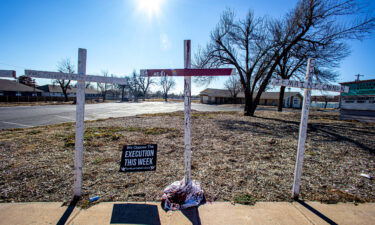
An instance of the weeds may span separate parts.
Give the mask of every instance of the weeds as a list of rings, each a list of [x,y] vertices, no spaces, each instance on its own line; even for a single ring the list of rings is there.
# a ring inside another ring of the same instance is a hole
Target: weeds
[[[32,130],[26,133],[28,135],[33,135],[41,133],[43,131],[37,130]]]
[[[241,194],[236,196],[235,196],[233,200],[235,204],[236,203],[246,205],[254,205],[256,203],[256,199],[252,196],[249,194]]]
[[[134,127],[126,127],[125,130],[129,132],[141,132],[146,135],[159,135],[177,131],[177,129],[171,128],[151,127],[153,128]]]
[[[90,127],[85,130],[84,139],[85,143],[92,146],[100,146],[95,141],[102,139],[109,141],[117,141],[124,135],[117,133],[126,130],[122,127],[116,127],[113,126],[109,127]],[[75,133],[71,133],[69,134],[63,138],[65,147],[73,147],[75,144]],[[57,137],[61,136],[62,135],[57,135]]]
[[[98,147],[103,145],[96,142],[99,140],[110,141],[119,141],[124,135],[120,132],[140,132],[146,135],[159,135],[177,131],[177,129],[171,128],[152,127],[152,128],[135,127],[131,126],[127,127],[120,127],[113,126],[109,127],[90,127],[86,129],[84,136],[84,140],[89,146]],[[59,138],[63,138],[65,147],[73,147],[75,144],[75,133],[71,133],[66,136],[66,135],[57,134],[55,137]]]

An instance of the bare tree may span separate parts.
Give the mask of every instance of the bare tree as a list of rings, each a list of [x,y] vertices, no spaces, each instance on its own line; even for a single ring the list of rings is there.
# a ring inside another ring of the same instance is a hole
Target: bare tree
[[[112,86],[111,84],[107,83],[101,83],[97,82],[97,86],[102,96],[103,100],[103,103],[106,99],[106,97],[109,90]],[[106,77],[110,76],[109,75],[108,71],[103,70],[102,72],[102,76]],[[111,75],[112,77],[114,76],[112,75]]]
[[[33,79],[30,77],[23,75],[21,77],[20,75],[17,79],[19,83],[32,87],[35,87],[36,83],[35,84],[35,79]]]
[[[154,84],[155,84],[155,82],[152,78],[139,75],[137,75],[137,76],[139,87],[142,92],[143,99],[144,101],[147,96],[149,89],[150,86]]]
[[[324,109],[326,109],[329,102],[338,102],[339,100],[339,96],[330,95],[322,93],[322,95],[320,96],[312,96],[312,101],[319,102],[324,102]]]
[[[262,18],[255,18],[252,12],[248,13],[245,19],[241,20],[236,20],[233,12],[229,10],[225,11],[218,25],[211,34],[211,39],[206,48],[199,52],[196,58],[195,65],[200,68],[207,67],[217,67],[230,65],[235,67],[240,78],[241,83],[243,87],[245,96],[245,115],[253,116],[260,99],[261,94],[266,90],[270,79],[274,76],[276,68],[284,57],[287,57],[290,51],[299,44],[304,43],[314,47],[323,47],[330,43],[338,43],[350,39],[362,39],[368,36],[373,30],[375,26],[375,17],[362,16],[363,8],[354,0],[300,0],[295,7],[284,18],[277,20],[273,20]],[[351,15],[356,17],[354,21],[347,22]],[[340,17],[346,17],[345,23],[341,21]]]
[[[138,102],[138,99],[141,93],[141,88],[139,83],[139,79],[138,79],[140,75],[135,71],[133,71],[132,75],[128,79],[128,86],[131,93],[133,97],[133,101],[136,102]]]
[[[304,80],[306,67],[308,58],[314,58],[318,60],[315,66],[315,80],[318,82],[332,82],[336,81],[339,74],[334,70],[339,67],[339,63],[350,53],[348,46],[344,43],[338,43],[334,42],[328,43],[322,46],[313,46],[308,43],[301,42],[293,47],[286,55],[278,64],[275,70],[275,72],[280,78],[285,79],[295,79]],[[284,99],[285,86],[280,86],[278,109],[278,111],[282,111]]]
[[[59,62],[57,66],[59,72],[64,73],[71,74],[75,73],[74,67],[75,67],[73,63],[71,63],[70,59],[67,58]],[[53,82],[59,84],[64,96],[64,100],[66,103],[69,99],[68,98],[67,90],[71,88],[70,87],[71,80],[58,79]]]
[[[161,92],[162,90],[163,97],[166,103],[168,100],[168,94],[170,91],[170,90],[174,88],[176,84],[175,79],[174,81],[173,77],[165,76],[161,76],[159,84],[162,88]]]
[[[242,89],[242,86],[238,76],[233,76],[235,75],[231,76],[230,76],[226,82],[224,83],[224,87],[229,91],[234,103],[237,103],[237,97],[238,93],[240,93]]]
[[[330,102],[334,100],[334,96],[328,95],[323,95],[323,99],[325,104],[324,105],[324,109],[326,109],[328,104],[328,102]]]
[[[95,87],[90,83],[92,82],[86,82],[85,86],[86,90],[88,88],[92,89]]]

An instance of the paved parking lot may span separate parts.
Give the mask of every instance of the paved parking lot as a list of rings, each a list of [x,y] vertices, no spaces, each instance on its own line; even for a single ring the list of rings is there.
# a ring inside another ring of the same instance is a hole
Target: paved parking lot
[[[49,105],[45,106],[28,106],[6,107],[0,107],[0,129],[19,128],[24,128],[43,125],[56,124],[66,122],[71,122],[75,121],[75,113],[76,105]],[[93,120],[114,117],[118,117],[131,116],[148,113],[156,113],[171,112],[183,110],[183,102],[142,102],[140,103],[111,103],[89,104],[85,104],[85,120]],[[223,111],[244,110],[237,105],[211,105],[192,103],[192,109],[199,111]]]

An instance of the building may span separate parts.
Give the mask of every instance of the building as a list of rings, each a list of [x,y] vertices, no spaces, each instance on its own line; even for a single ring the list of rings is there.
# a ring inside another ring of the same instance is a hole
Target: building
[[[322,95],[318,96],[311,96],[311,102],[310,106],[313,108],[335,108],[335,109],[339,108],[339,105],[340,95]]]
[[[41,96],[43,92],[43,91],[38,89],[38,88],[28,86],[18,82],[14,80],[0,79],[0,96]]]
[[[348,82],[342,83],[341,84],[349,87],[349,93],[341,93],[340,100],[340,119],[347,120],[355,120],[367,122],[375,122],[375,79],[371,79],[373,80],[368,80]]]
[[[204,104],[245,104],[245,97],[243,91],[238,94],[236,99],[233,98],[228,90],[222,89],[212,89],[208,88],[200,92],[200,102]],[[302,102],[303,96],[298,92],[285,92],[284,97],[284,107],[289,108],[302,108]],[[277,106],[279,98],[279,92],[264,92],[261,96],[259,104],[264,105]]]
[[[115,89],[110,89],[106,91],[106,95],[105,99],[108,100],[121,100],[121,90]]]
[[[39,86],[38,89],[45,91],[43,92],[42,96],[55,97],[64,97],[64,95],[60,86],[58,85],[42,85],[44,86]],[[85,98],[88,99],[94,99],[99,98],[101,97],[100,92],[94,89],[90,88],[86,88],[85,91]],[[76,97],[76,92],[77,88],[71,87],[67,90],[68,97]]]

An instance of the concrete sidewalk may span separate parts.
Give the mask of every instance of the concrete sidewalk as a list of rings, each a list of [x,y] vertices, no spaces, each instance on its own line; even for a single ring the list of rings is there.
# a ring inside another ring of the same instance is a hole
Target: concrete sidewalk
[[[167,225],[190,224],[226,224],[230,225],[243,224],[286,224],[290,225],[317,224],[375,224],[375,203],[369,203],[356,205],[348,203],[330,204],[323,204],[316,202],[259,202],[252,206],[236,205],[226,202],[221,202],[209,203],[200,207],[187,210],[180,212],[165,212],[161,209],[160,204],[155,202],[149,203],[104,202],[93,206],[86,210],[75,207],[61,206],[63,203],[53,203],[4,203],[0,204],[0,224],[8,225],[13,224],[21,225],[24,224],[91,224],[160,224]]]

